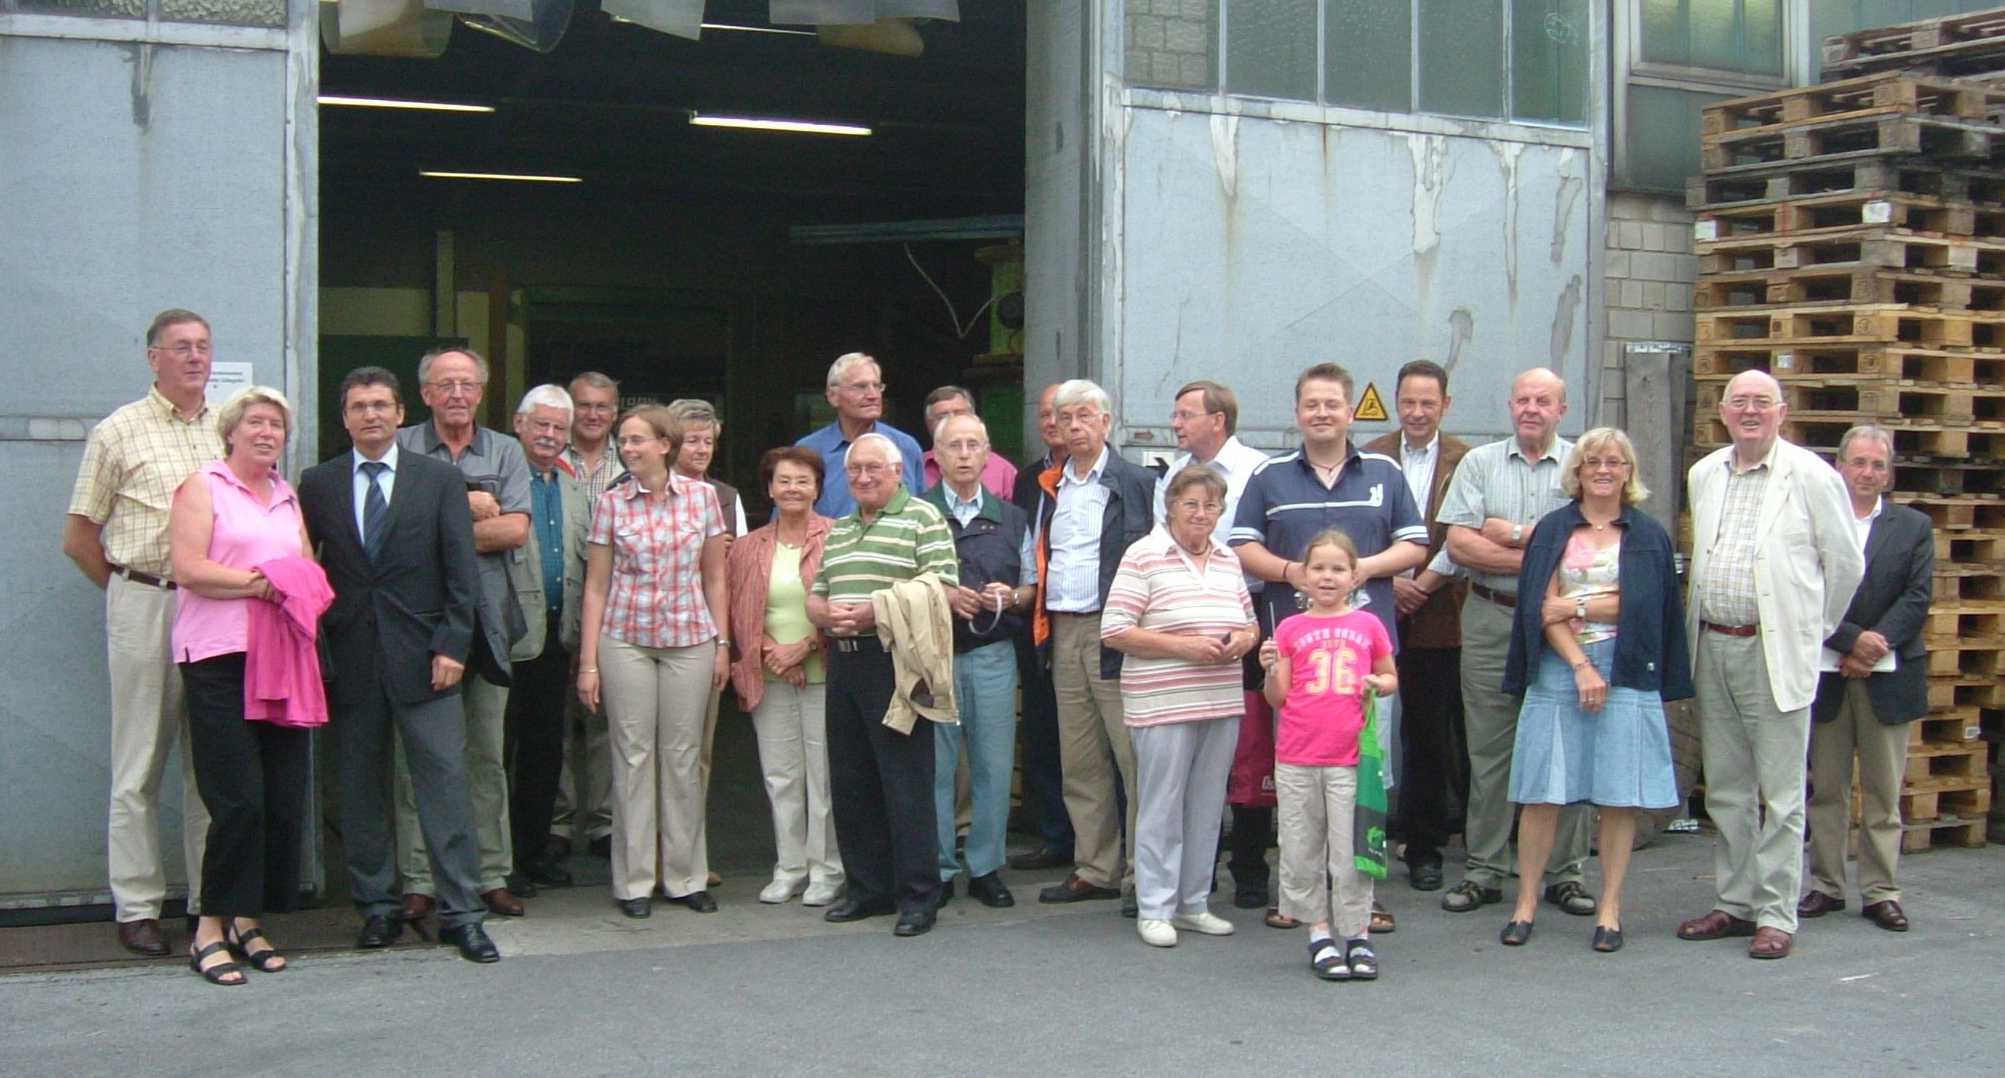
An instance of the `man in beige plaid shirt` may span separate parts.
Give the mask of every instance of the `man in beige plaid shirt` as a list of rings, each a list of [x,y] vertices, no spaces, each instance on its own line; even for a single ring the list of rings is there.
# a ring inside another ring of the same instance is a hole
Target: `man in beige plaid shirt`
[[[148,396],[115,410],[92,430],[73,491],[62,540],[62,550],[105,595],[108,663],[112,693],[112,748],[108,832],[109,879],[122,946],[153,958],[170,953],[159,922],[166,884],[158,822],[159,790],[167,756],[178,736],[182,741],[183,840],[190,915],[199,908],[200,867],[209,821],[194,778],[180,676],[170,652],[170,632],[177,600],[169,557],[168,521],[173,494],[186,477],[223,454],[214,411],[204,400],[212,362],[211,330],[205,319],[191,311],[170,308],[156,316],[147,332],[147,358],[155,377]]]

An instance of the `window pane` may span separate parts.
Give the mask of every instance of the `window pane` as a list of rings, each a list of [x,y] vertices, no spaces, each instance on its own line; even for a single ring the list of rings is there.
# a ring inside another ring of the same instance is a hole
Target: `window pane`
[[[1773,75],[1782,75],[1782,0],[1744,0],[1744,52],[1735,69],[1751,73]]]
[[[167,21],[272,27],[285,26],[286,14],[285,0],[160,0],[160,17]]]
[[[1513,113],[1517,118],[1571,124],[1587,123],[1588,64],[1587,43],[1588,19],[1587,0],[1512,0],[1513,84]]]
[[[1625,134],[1627,186],[1641,190],[1682,191],[1686,180],[1700,172],[1700,110],[1709,103],[1730,98],[1730,94],[1710,94],[1633,84],[1628,89],[1627,125]]]
[[[1420,0],[1420,111],[1471,117],[1497,117],[1503,115],[1503,11],[1500,3],[1465,0]]]
[[[1316,54],[1317,0],[1229,0],[1226,21],[1228,93],[1313,101],[1316,95]]]
[[[1412,0],[1328,0],[1325,93],[1328,103],[1395,112],[1411,112],[1411,64]]]
[[[1126,0],[1126,76],[1132,85],[1216,92],[1217,85],[1218,0],[1182,0],[1174,5],[1155,0]]]
[[[1739,55],[1739,21],[1737,17],[1740,0],[1686,0],[1691,65],[1726,70],[1737,70]]]
[[[1648,62],[1682,65],[1690,64],[1690,42],[1684,9],[1686,0],[1642,0],[1642,42],[1644,59]]]
[[[17,0],[17,10],[22,12],[83,17],[124,18],[143,18],[145,14],[145,0]]]

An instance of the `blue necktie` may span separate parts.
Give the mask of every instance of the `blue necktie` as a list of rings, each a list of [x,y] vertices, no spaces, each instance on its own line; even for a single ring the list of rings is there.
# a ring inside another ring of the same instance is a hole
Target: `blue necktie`
[[[380,483],[380,477],[389,467],[382,461],[367,461],[359,465],[366,476],[367,486],[363,509],[363,543],[365,551],[372,562],[378,557],[387,513],[387,501]]]

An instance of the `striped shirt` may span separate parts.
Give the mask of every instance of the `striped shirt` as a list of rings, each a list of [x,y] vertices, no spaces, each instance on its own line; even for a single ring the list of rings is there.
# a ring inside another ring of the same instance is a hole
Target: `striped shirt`
[[[1179,635],[1218,637],[1245,628],[1255,619],[1238,556],[1214,541],[1200,561],[1183,550],[1164,528],[1159,527],[1129,547],[1113,579],[1100,624],[1103,641],[1132,628]],[[1242,665],[1238,662],[1201,664],[1182,659],[1129,657],[1123,659],[1120,682],[1125,724],[1134,728],[1243,715]]]
[[[654,648],[689,647],[718,636],[703,590],[701,555],[706,540],[724,533],[723,518],[714,492],[706,482],[670,475],[668,499],[654,498],[633,478],[615,484],[602,494],[592,517],[589,543],[612,547],[613,565],[601,631],[630,644]]]
[[[832,602],[868,603],[872,593],[932,571],[949,583],[959,583],[959,562],[953,535],[941,510],[900,487],[873,520],[865,524],[858,509],[839,519],[828,536],[822,565],[811,592]]]
[[[182,482],[206,464],[224,456],[215,409],[206,405],[192,418],[182,418],[156,387],[144,399],[119,407],[91,430],[67,511],[101,526],[105,556],[113,564],[159,577],[170,578],[169,518],[173,495]]]
[[[622,462],[614,446],[609,439],[599,455],[599,462],[596,468],[587,467],[583,455],[574,447],[568,447],[563,451],[562,458],[583,488],[587,506],[596,507],[600,496],[624,471]]]
[[[1699,616],[1704,622],[1733,627],[1757,625],[1759,618],[1755,573],[1758,521],[1767,485],[1773,474],[1774,448],[1762,462],[1741,472],[1734,469],[1734,455],[1729,453],[1724,463],[1728,474],[1717,534],[1712,537],[1705,577],[1698,581]]]
[[[1528,535],[1538,520],[1570,500],[1561,487],[1561,473],[1573,444],[1556,436],[1548,450],[1535,461],[1526,457],[1514,436],[1470,449],[1454,473],[1437,516],[1438,522],[1480,530],[1485,520],[1492,517],[1524,524]],[[1500,593],[1516,594],[1517,575],[1468,571],[1475,582]]]

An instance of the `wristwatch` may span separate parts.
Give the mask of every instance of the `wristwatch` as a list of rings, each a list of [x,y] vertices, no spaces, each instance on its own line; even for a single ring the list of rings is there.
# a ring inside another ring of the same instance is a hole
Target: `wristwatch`
[[[1584,622],[1587,618],[1586,602],[1584,598],[1576,600],[1575,609],[1575,618]]]
[[[1514,544],[1523,542],[1525,529],[1524,525],[1520,523],[1513,526],[1511,534],[1511,540]]]

